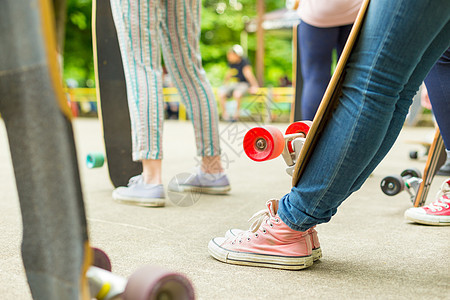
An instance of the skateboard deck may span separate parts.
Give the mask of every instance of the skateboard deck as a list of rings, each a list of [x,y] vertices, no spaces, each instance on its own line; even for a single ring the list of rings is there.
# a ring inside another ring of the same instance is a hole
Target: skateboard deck
[[[97,96],[99,111],[99,117],[102,123],[104,139],[109,175],[112,183],[115,187],[127,185],[129,178],[142,173],[142,165],[132,161],[132,143],[130,117],[127,99],[125,79],[120,51],[117,36],[110,5],[110,1],[103,1],[97,0],[93,2],[93,38],[94,62],[96,78]]]
[[[414,207],[422,206],[425,204],[432,181],[435,175],[441,166],[445,163],[447,156],[444,143],[439,129],[437,129],[435,135],[433,142],[430,147],[426,164],[423,174],[422,179],[423,180],[419,187],[414,203]]]
[[[147,266],[134,273],[128,280],[112,273],[110,260],[103,251],[90,247],[83,199],[72,127],[72,116],[63,92],[57,55],[51,0],[6,0],[0,12],[0,85],[0,110],[6,126],[21,209],[23,226],[22,259],[33,299],[59,300],[120,299],[195,299],[195,293],[191,283],[184,275],[156,267]]]
[[[92,260],[88,239],[86,221],[71,121],[71,114],[62,87],[61,72],[57,59],[57,49],[54,29],[54,17],[50,0],[32,0],[28,1],[4,0],[0,13],[0,110],[6,126],[21,210],[23,226],[22,257],[26,275],[33,299],[82,299],[90,299],[85,273]]]
[[[363,24],[364,19],[370,0],[364,0],[342,53],[339,60],[334,73],[327,88],[323,98],[314,119],[299,157],[296,163],[292,179],[293,186],[296,186],[307,165],[317,143],[327,123],[334,111],[338,102],[338,99],[341,93],[342,84],[346,74],[345,70],[346,64],[358,37]]]
[[[290,123],[301,120],[301,100],[303,85],[303,79],[301,70],[300,59],[300,53],[298,43],[298,30],[299,24],[293,25],[293,38],[292,42],[293,46],[293,70],[292,74],[293,78],[293,87],[295,88],[295,92],[293,101],[291,105]]]

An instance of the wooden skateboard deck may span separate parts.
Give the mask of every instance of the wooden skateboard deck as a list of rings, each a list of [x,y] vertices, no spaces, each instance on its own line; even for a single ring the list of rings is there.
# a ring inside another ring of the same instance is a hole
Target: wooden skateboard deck
[[[334,73],[327,88],[323,98],[314,119],[299,157],[296,163],[292,179],[293,186],[297,185],[298,182],[304,171],[318,141],[326,125],[334,111],[338,102],[337,101],[341,93],[342,83],[346,74],[345,70],[346,64],[355,44],[360,32],[370,0],[364,0],[358,15],[339,60]]]
[[[184,275],[157,267],[146,266],[134,273],[129,280],[111,273],[111,262],[104,251],[90,247],[72,126],[72,116],[63,92],[57,55],[51,0],[5,0],[0,13],[0,94],[0,111],[6,125],[22,215],[23,227],[22,258],[33,299],[59,300],[120,299],[159,299],[161,295],[169,299],[195,299],[195,292],[191,283]]]
[[[297,23],[293,28],[293,38],[292,42],[293,46],[293,84],[292,84],[295,89],[295,93],[293,101],[291,105],[290,123],[301,120],[301,100],[303,85],[303,79],[301,70],[300,59],[300,53],[298,43],[298,29],[299,25]]]
[[[127,185],[129,178],[142,173],[142,165],[132,161],[132,143],[130,117],[127,101],[126,87],[122,61],[115,27],[110,6],[110,1],[95,0],[93,3],[93,38],[94,60],[96,78],[97,96],[99,111],[99,117],[102,123],[107,161],[110,179],[115,187]]]
[[[428,156],[425,168],[423,173],[422,180],[423,180],[419,187],[414,203],[414,207],[422,206],[425,204],[432,181],[436,173],[443,164],[445,163],[447,156],[444,143],[441,135],[439,129],[437,129],[435,135],[433,142],[428,153]]]

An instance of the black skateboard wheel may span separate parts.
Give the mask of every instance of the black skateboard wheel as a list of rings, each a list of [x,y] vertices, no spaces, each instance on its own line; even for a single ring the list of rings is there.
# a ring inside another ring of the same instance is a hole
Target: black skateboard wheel
[[[105,160],[103,153],[95,152],[91,153],[89,153],[86,158],[86,164],[89,169],[96,168],[102,167],[104,163],[104,158]]]
[[[402,177],[397,175],[393,175],[395,176],[388,176],[384,178],[381,182],[380,186],[383,192],[384,193],[389,196],[393,196],[396,195],[406,188]]]
[[[401,177],[405,177],[409,178],[411,177],[422,178],[422,175],[420,170],[416,168],[409,168],[402,171],[401,176]]]
[[[145,266],[131,275],[125,288],[123,295],[123,300],[191,300],[195,299],[195,294],[194,289],[190,281],[184,275],[154,266]]]
[[[418,159],[418,151],[410,151],[409,156],[411,159]]]

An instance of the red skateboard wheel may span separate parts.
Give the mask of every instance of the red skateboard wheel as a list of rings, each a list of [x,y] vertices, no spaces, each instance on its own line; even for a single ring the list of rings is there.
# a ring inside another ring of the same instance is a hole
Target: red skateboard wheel
[[[243,144],[246,155],[251,159],[255,161],[263,161],[273,159],[279,156],[283,152],[284,146],[284,137],[280,130],[273,126],[267,126],[263,127],[257,127],[253,128],[246,133]]]
[[[310,121],[300,121],[290,124],[289,126],[286,130],[285,134],[288,135],[288,134],[303,133],[305,136],[306,137],[312,124],[312,122]],[[291,141],[289,141],[288,144],[288,148],[289,152],[293,152],[294,151],[291,144]]]
[[[100,249],[95,247],[91,247],[91,248],[93,251],[93,266],[103,269],[110,272],[112,271],[112,265],[110,260],[108,256],[104,251]]]

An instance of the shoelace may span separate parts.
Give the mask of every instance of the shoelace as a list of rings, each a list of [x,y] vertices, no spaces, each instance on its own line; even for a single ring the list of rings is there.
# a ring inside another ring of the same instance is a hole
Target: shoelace
[[[437,210],[439,211],[443,209],[444,207],[449,209],[450,205],[450,187],[448,183],[444,182],[439,192],[438,192],[436,197],[437,199],[436,201],[428,205],[427,207],[434,212]]]
[[[249,230],[253,233],[255,233],[261,226],[264,221],[266,221],[271,218],[270,214],[268,209],[263,209],[254,214],[254,215],[247,221],[252,223],[251,224]]]
[[[266,222],[271,219],[271,216],[268,209],[267,208],[262,210],[261,210],[254,214],[248,221],[248,222],[252,222],[250,226],[249,230],[238,233],[233,239],[232,244],[234,244],[237,240],[240,244],[241,243],[243,239],[247,239],[249,242],[250,238],[249,233],[255,234],[255,236],[258,236],[258,233],[256,233],[263,223]],[[273,225],[270,222],[269,225]]]
[[[449,208],[450,206],[450,200],[447,195],[443,194],[438,200],[434,202],[429,204],[427,207],[433,211],[433,212],[437,210],[439,211],[443,209],[444,208]]]
[[[135,185],[143,181],[143,178],[142,173],[141,175],[137,175],[133,177],[130,178],[127,186],[129,187],[133,185]]]

